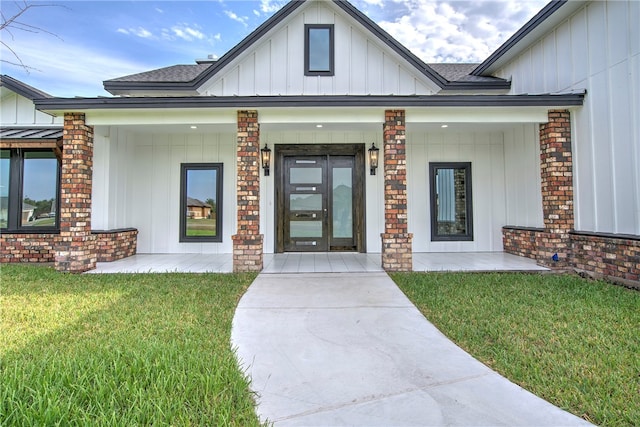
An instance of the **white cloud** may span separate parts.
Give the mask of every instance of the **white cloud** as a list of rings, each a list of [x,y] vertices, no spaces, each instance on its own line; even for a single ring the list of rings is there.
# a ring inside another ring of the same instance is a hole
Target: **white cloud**
[[[224,11],[224,12],[226,16],[230,18],[232,20],[240,23],[246,27],[248,26],[247,21],[248,21],[248,17],[241,17],[239,16],[235,13],[231,11],[227,10]]]
[[[183,23],[172,26],[170,32],[175,36],[186,41],[201,40],[207,39],[204,33],[202,33],[197,25],[193,26],[190,26],[184,23]],[[164,35],[167,32],[163,31]]]
[[[146,29],[142,27],[137,27],[139,28],[128,28],[130,29],[118,28],[116,32],[127,35],[133,35],[142,38],[153,38],[153,34],[149,31]]]
[[[377,12],[383,16],[376,19],[381,27],[426,62],[480,62],[485,59],[519,28],[545,5],[547,0],[508,1],[488,0],[468,1],[415,0],[386,0],[385,4],[380,4]],[[378,0],[359,0],[362,6],[378,5]]]
[[[260,10],[261,12],[266,14],[270,14],[274,13],[283,7],[286,2],[287,1],[267,0],[261,0],[260,3]]]

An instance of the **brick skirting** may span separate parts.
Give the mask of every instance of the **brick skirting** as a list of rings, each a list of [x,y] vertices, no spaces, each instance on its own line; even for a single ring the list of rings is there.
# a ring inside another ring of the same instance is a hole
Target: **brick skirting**
[[[0,237],[0,263],[19,263],[23,262],[34,263],[46,263],[55,262],[55,248],[61,243],[61,237],[59,233],[2,233]],[[98,262],[110,262],[136,254],[138,229],[132,228],[112,230],[96,230],[91,232],[95,241]]]
[[[127,229],[105,230],[95,230],[91,233],[96,236],[96,242],[97,262],[110,262],[125,258],[136,254],[137,248],[137,240],[138,230],[133,228],[125,228]]]
[[[640,283],[640,236],[619,235],[613,234],[577,232],[575,231],[570,233],[572,252],[572,263],[574,268],[609,277],[615,277]]]
[[[54,262],[55,258],[55,247],[60,243],[60,235],[57,233],[4,233],[0,235],[0,263],[18,263],[22,262],[37,263],[43,263]]]
[[[552,268],[557,264],[561,267],[567,267],[604,277],[634,282],[640,282],[640,236],[600,233],[572,231],[566,234],[569,249],[566,255],[566,265],[552,259],[553,254],[546,249],[542,250],[540,246],[545,246],[544,239],[547,234],[544,229],[521,227],[507,226],[503,229],[503,246],[505,252],[534,259],[539,263]]]

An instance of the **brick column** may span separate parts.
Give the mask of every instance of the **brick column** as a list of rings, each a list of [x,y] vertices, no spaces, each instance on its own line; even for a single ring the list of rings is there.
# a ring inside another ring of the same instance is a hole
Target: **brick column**
[[[263,236],[260,232],[260,144],[258,115],[257,111],[238,111],[237,116],[237,234],[232,236],[233,244],[233,266],[234,272],[260,272],[263,267]]]
[[[405,122],[405,110],[387,110],[385,114],[385,122],[383,126],[384,144],[383,156],[384,160],[384,188],[385,210],[385,231],[381,234],[382,242],[382,267],[388,271],[412,271],[412,234],[408,233],[407,218],[406,163]]]
[[[563,268],[570,266],[571,248],[569,233],[574,227],[573,185],[570,114],[568,110],[549,110],[548,115],[548,122],[540,125],[540,153],[542,198],[544,222],[544,231],[536,236],[538,263],[551,267]],[[553,257],[557,253],[557,262]]]
[[[91,234],[91,208],[93,153],[93,128],[86,125],[84,113],[65,113],[64,120],[63,152],[62,157],[59,210],[60,214],[60,237],[59,242],[55,249],[55,268],[59,271],[79,273],[95,268],[96,262],[96,255],[95,236]]]

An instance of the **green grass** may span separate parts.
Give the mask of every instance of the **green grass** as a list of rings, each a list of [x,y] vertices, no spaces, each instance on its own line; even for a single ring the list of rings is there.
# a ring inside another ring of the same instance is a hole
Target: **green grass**
[[[187,218],[186,236],[216,236],[216,218],[208,219],[205,218],[199,219]]]
[[[597,281],[566,275],[404,273],[391,275],[397,284],[432,323],[469,353],[516,383],[552,403],[596,424],[606,426],[637,426],[640,421],[640,292]]]
[[[100,426],[161,425],[251,426],[259,424],[254,412],[254,402],[245,377],[239,370],[230,345],[231,320],[238,300],[255,276],[246,274],[164,274],[74,275],[58,273],[47,267],[4,265],[1,270],[0,311],[0,417],[2,426],[21,425],[96,425]]]

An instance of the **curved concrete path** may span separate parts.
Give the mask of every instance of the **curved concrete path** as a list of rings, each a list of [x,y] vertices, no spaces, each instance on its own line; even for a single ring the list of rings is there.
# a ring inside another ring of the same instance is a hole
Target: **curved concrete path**
[[[474,359],[450,341],[425,319],[385,273],[335,273],[331,274],[260,274],[240,301],[233,321],[232,340],[241,364],[252,379],[252,388],[258,395],[258,416],[279,426],[340,426],[349,425],[372,426],[577,426],[590,424],[546,402],[507,380]]]

